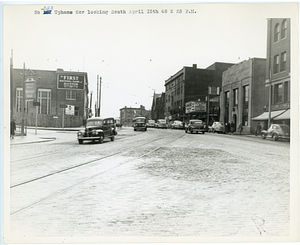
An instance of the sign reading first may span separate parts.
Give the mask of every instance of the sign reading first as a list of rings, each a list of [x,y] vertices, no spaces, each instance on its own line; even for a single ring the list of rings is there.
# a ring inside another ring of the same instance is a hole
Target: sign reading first
[[[77,89],[81,90],[84,89],[84,76],[82,75],[58,75],[58,89]]]

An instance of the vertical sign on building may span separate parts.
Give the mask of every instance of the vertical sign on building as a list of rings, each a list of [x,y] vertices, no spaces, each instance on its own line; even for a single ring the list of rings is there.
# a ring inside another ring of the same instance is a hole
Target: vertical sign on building
[[[36,97],[36,82],[33,78],[29,78],[25,80],[25,99],[29,100],[30,99],[35,99]]]

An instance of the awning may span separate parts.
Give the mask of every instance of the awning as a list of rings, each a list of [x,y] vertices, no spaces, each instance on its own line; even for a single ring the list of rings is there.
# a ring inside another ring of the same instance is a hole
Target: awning
[[[285,120],[290,119],[290,109],[287,110],[283,113],[275,117],[274,116],[274,120]]]
[[[253,120],[268,120],[269,118],[269,112],[265,112],[260,115],[254,118],[251,119]],[[273,119],[273,118],[278,116],[285,112],[287,110],[280,110],[276,111],[271,111],[271,119]]]

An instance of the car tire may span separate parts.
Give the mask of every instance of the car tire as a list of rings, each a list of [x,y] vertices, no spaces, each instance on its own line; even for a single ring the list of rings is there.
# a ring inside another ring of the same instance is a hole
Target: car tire
[[[203,134],[205,134],[204,130],[202,133]]]
[[[274,141],[278,141],[279,137],[278,138],[278,134],[273,134],[273,136],[272,137]]]
[[[188,133],[188,131],[189,130],[185,129],[185,133]]]
[[[115,137],[113,136],[110,138],[112,142],[113,140],[114,142]]]
[[[266,138],[266,136],[262,134],[261,137],[261,138],[265,140]]]
[[[81,139],[79,139],[78,142],[79,144],[83,144],[83,140]]]
[[[104,136],[102,135],[100,135],[99,139],[99,143],[101,143],[102,144],[104,140]]]

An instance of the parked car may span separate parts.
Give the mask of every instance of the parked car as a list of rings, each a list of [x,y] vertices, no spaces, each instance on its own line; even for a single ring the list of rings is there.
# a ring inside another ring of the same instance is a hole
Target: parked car
[[[155,120],[148,120],[147,126],[150,128],[154,128],[155,126]]]
[[[190,133],[197,132],[195,133],[201,132],[203,134],[208,130],[206,126],[202,120],[194,119],[189,121],[185,128],[185,132],[188,133],[188,132]]]
[[[209,127],[208,132],[211,132],[216,133],[214,132],[221,133],[225,133],[225,125],[221,122],[215,122]]]
[[[167,123],[165,119],[158,119],[157,122],[157,128],[163,128],[167,129]]]
[[[183,129],[184,128],[183,123],[183,122],[176,120],[172,123],[171,124],[171,128],[174,129]]]
[[[97,117],[93,118],[89,118],[86,123],[85,128],[79,130],[77,134],[78,143],[81,144],[85,141],[88,140],[94,142],[99,141],[101,144],[107,138],[108,138],[112,141],[114,141],[115,137],[115,135],[117,135],[114,118],[108,118],[102,119],[100,118]]]
[[[268,130],[262,130],[261,135],[262,139],[270,138],[276,141],[280,139],[284,139],[289,141],[290,139],[290,127],[286,125],[282,124],[272,124]]]

